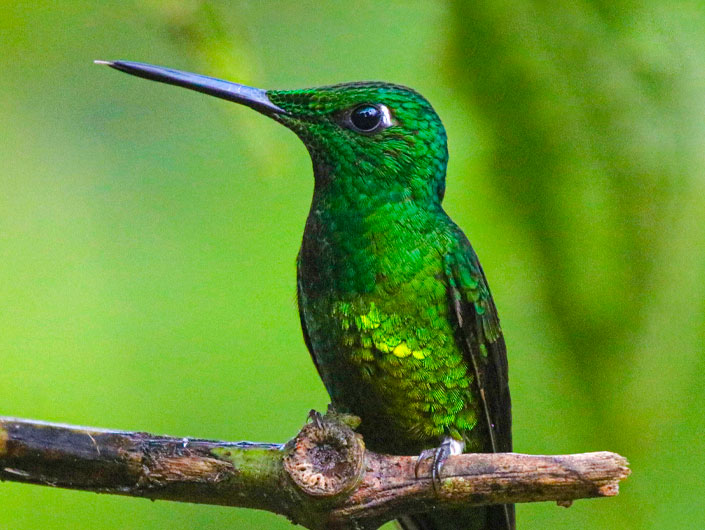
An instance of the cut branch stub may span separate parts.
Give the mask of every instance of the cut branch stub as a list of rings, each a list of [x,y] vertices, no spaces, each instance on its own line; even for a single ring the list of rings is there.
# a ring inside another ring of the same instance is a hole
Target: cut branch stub
[[[328,416],[321,416],[317,413],[312,413],[312,421],[303,428],[292,442],[291,450],[284,458],[284,467],[295,484],[306,494],[317,497],[330,497],[351,491],[358,485],[363,476],[365,457],[365,447],[361,436],[352,431],[348,426]]]

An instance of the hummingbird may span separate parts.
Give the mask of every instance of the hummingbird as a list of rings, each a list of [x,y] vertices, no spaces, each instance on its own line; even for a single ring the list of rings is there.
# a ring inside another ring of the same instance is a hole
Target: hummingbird
[[[356,82],[298,90],[264,90],[196,74],[148,64],[124,61],[96,61],[128,74],[190,89],[247,106],[291,129],[305,145],[312,159],[314,179],[313,197],[297,259],[297,300],[304,340],[336,411],[361,417],[360,432],[370,450],[397,455],[419,455],[419,463],[429,459],[434,486],[441,479],[443,464],[450,455],[465,452],[511,452],[511,412],[506,348],[497,313],[483,269],[467,237],[442,208],[448,157],[446,133],[440,118],[426,99],[408,87],[382,82]],[[432,511],[405,516],[398,521],[403,530],[512,530],[515,526],[513,504]]]

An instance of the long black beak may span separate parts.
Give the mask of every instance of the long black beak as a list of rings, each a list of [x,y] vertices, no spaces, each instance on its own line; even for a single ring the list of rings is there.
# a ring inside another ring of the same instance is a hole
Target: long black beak
[[[260,89],[218,79],[191,73],[143,63],[124,61],[102,61],[96,60],[95,64],[103,64],[126,73],[147,79],[183,87],[245,105],[267,115],[276,114],[286,114],[286,111],[270,101],[265,90]]]

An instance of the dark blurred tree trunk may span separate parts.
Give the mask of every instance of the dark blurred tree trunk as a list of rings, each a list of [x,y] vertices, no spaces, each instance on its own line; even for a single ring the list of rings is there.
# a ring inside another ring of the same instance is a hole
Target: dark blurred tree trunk
[[[543,267],[542,287],[568,354],[564,377],[574,374],[592,407],[598,425],[607,420],[615,389],[638,353],[637,332],[646,325],[647,305],[653,302],[654,279],[669,236],[668,231],[692,180],[701,167],[702,109],[689,74],[698,70],[691,43],[701,44],[682,31],[676,19],[691,16],[681,10],[677,17],[667,8],[621,2],[547,3],[525,1],[459,2],[454,2],[455,37],[452,64],[459,84],[467,88],[467,97],[490,132],[493,143],[487,178],[491,180],[536,243]],[[664,327],[675,308],[663,307]]]

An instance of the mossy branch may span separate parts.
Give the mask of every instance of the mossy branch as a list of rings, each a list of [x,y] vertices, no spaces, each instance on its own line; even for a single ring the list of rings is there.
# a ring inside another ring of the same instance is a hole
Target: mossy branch
[[[347,416],[313,414],[296,438],[285,444],[230,442],[160,436],[139,432],[122,432],[12,418],[0,417],[0,479],[41,485],[166,500],[254,508],[281,514],[310,529],[372,529],[400,515],[428,510],[433,506],[458,506],[545,501],[568,505],[575,499],[617,495],[619,482],[630,474],[625,457],[607,452],[552,456],[514,454],[467,454],[450,457],[443,469],[441,487],[434,493],[425,462],[415,477],[415,456],[388,456],[365,450],[363,439],[350,428]]]

